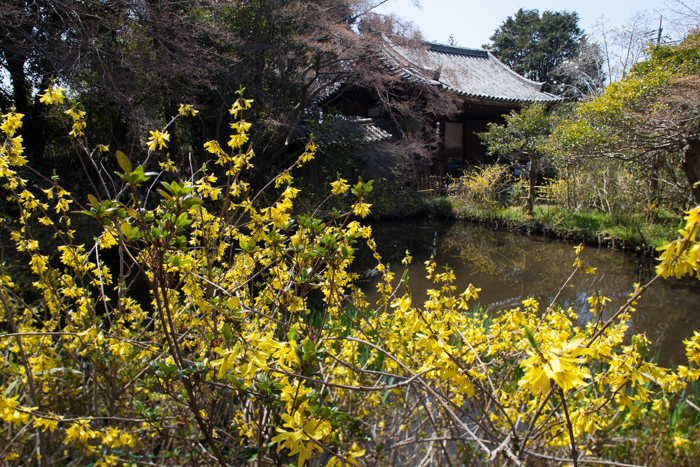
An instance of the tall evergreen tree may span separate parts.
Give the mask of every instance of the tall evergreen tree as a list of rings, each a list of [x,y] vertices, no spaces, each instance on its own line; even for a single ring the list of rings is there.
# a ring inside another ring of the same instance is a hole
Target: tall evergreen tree
[[[575,58],[579,52],[579,48],[584,38],[584,32],[578,27],[579,15],[575,12],[558,12],[546,11],[540,15],[538,10],[520,10],[514,15],[507,18],[490,38],[492,43],[484,46],[489,49],[504,63],[519,74],[535,81],[545,83],[542,91],[551,92],[556,91],[558,79],[555,69],[567,60]]]

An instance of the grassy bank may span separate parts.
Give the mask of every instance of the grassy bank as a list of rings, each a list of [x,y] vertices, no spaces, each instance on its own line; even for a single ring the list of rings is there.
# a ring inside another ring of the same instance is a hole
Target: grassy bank
[[[553,237],[583,242],[589,244],[612,247],[645,255],[655,255],[655,249],[665,242],[676,238],[681,218],[661,209],[655,220],[648,223],[643,213],[622,213],[613,215],[599,210],[580,210],[574,213],[560,206],[536,206],[531,217],[522,206],[510,206],[490,209],[466,204],[457,198],[440,198],[430,201],[431,213],[442,216],[451,216],[460,220],[491,225],[496,228],[507,228],[513,230],[521,230]]]
[[[372,206],[369,220],[375,221],[421,217],[449,218],[492,226],[494,228],[504,228],[595,245],[606,246],[653,257],[656,248],[676,238],[682,218],[661,208],[652,222],[647,221],[644,213],[628,212],[613,214],[593,209],[583,209],[572,212],[563,207],[554,205],[537,205],[531,217],[523,206],[496,206],[492,203],[487,207],[477,203],[467,203],[458,197],[425,198],[414,190],[386,180],[379,180],[367,200]],[[295,207],[298,212],[306,212],[325,200],[315,215],[328,219],[333,211],[344,212],[350,208],[353,200],[349,195],[345,197],[330,196],[329,190],[319,193],[311,193],[299,198]]]

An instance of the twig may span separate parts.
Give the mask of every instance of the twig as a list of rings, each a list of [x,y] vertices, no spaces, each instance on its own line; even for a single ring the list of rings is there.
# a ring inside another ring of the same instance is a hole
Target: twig
[[[563,389],[560,386],[559,390],[563,408],[567,423],[567,428],[569,433],[573,463],[573,467],[578,467],[578,456],[577,447],[573,430],[573,427],[570,418],[566,402],[566,396]]]

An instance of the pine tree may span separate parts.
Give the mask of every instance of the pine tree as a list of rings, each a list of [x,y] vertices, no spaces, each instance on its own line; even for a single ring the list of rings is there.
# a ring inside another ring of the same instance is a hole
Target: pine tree
[[[584,33],[578,26],[579,17],[577,12],[559,12],[545,11],[541,16],[538,10],[520,10],[514,15],[507,18],[490,38],[492,43],[484,46],[489,49],[504,63],[518,73],[534,81],[545,83],[542,90],[548,92],[555,91],[558,78],[555,69],[567,60],[575,58],[578,54],[580,45],[584,39]]]

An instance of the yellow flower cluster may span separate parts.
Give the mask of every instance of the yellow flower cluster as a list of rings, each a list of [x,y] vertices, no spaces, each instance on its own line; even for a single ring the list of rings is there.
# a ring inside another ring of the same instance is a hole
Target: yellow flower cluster
[[[39,94],[40,98],[40,102],[49,105],[63,104],[64,94],[65,88],[59,87],[53,83],[45,90],[44,94]]]
[[[76,110],[75,108],[71,108],[67,110],[66,109],[65,114],[69,115],[73,120],[72,129],[68,134],[76,138],[84,136],[83,130],[85,129],[87,125],[84,117],[87,112],[80,110]]]
[[[166,142],[168,142],[170,138],[169,132],[165,131],[156,130],[150,132],[151,135],[147,142],[147,144],[149,151],[155,151],[156,149],[161,150],[159,149],[167,148]]]
[[[628,304],[604,320],[607,298],[595,295],[587,299],[597,320],[580,324],[572,309],[544,305],[530,296],[514,308],[490,313],[474,307],[481,289],[456,290],[454,270],[425,261],[426,276],[433,284],[421,301],[410,289],[410,252],[403,254],[403,276],[383,263],[370,229],[351,216],[368,216],[370,207],[365,198],[372,184],[360,182],[351,188],[356,200],[350,213],[326,221],[291,214],[299,191],[294,185],[293,171],[314,156],[315,145],[310,142],[302,156],[270,182],[263,197],[251,193],[246,177],[255,153],[242,149],[251,126],[242,118],[251,101],[240,97],[231,109],[233,133],[226,151],[213,140],[204,149],[216,157],[218,173],[204,166],[190,180],[157,182],[151,191],[149,175],[122,154],[119,158],[126,194],[109,197],[97,192],[80,201],[52,180],[36,190],[16,174],[23,150],[13,142],[22,117],[11,112],[2,118],[5,141],[0,158],[2,185],[20,213],[10,236],[16,250],[25,254],[37,300],[29,305],[19,298],[14,273],[0,264],[0,297],[11,331],[0,335],[0,419],[11,426],[19,462],[36,448],[36,433],[69,451],[75,463],[106,465],[153,455],[153,444],[170,446],[166,463],[187,463],[196,458],[231,465],[257,457],[302,466],[311,459],[329,466],[382,462],[381,449],[404,449],[416,456],[429,442],[432,449],[450,451],[441,441],[460,436],[462,445],[482,452],[484,460],[503,455],[517,466],[518,454],[527,451],[568,455],[569,446],[592,446],[598,435],[634,425],[648,410],[668,411],[669,399],[700,377],[700,333],[686,341],[689,363],[670,372],[649,361],[645,336],[626,338],[635,305],[646,286],[635,286]],[[658,271],[662,275],[698,274],[697,209],[689,211],[679,241],[665,247]],[[371,304],[359,284],[359,273],[352,269],[358,241],[366,242],[376,261],[379,297]],[[101,229],[92,243],[74,243],[70,209],[80,204]],[[31,235],[35,218],[62,239],[55,256]],[[165,129],[150,132],[149,151],[165,148],[170,136]],[[673,449],[689,449],[694,445],[686,433],[674,432]],[[341,178],[331,183],[333,194],[350,196],[348,181]],[[47,103],[60,104],[60,87],[46,90]],[[84,122],[84,114],[74,108],[66,112],[74,122]],[[578,247],[574,267],[586,272]],[[179,118],[197,112],[183,104]],[[160,164],[164,171],[175,169],[169,158]],[[86,139],[80,126],[74,135]]]

